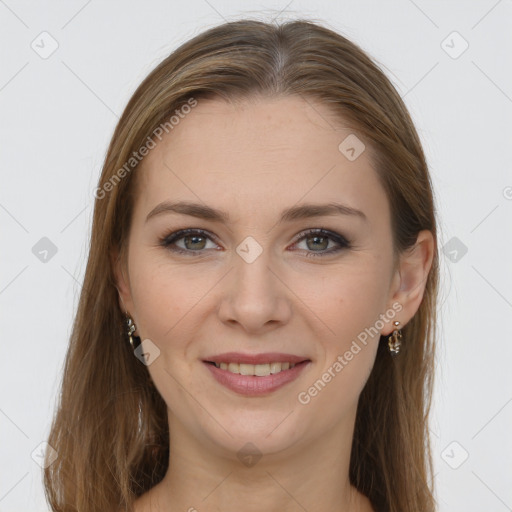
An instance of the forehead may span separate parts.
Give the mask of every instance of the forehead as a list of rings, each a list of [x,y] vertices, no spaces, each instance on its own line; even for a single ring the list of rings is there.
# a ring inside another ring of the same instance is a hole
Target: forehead
[[[344,140],[353,141],[354,133],[323,104],[295,96],[280,98],[257,98],[233,104],[220,100],[198,100],[198,104],[168,133],[144,159],[138,173],[137,211],[146,214],[158,203],[169,199],[201,201],[213,207],[249,215],[276,210],[276,215],[284,208],[300,202],[340,202],[364,211],[370,218],[373,214],[385,218],[388,212],[379,211],[378,205],[386,207],[387,199],[370,159],[369,145],[354,161],[346,157]]]

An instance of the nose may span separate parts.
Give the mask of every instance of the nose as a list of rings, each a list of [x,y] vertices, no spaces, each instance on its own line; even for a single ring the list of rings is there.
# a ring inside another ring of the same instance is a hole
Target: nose
[[[292,311],[292,293],[285,283],[278,270],[273,269],[276,265],[272,263],[269,250],[263,250],[255,260],[245,259],[237,254],[233,259],[234,267],[226,278],[218,312],[219,317],[222,322],[243,328],[248,334],[260,334],[285,324],[290,320]]]

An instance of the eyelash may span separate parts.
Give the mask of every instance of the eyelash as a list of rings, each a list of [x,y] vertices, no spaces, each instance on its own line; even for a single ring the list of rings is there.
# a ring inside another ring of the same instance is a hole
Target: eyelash
[[[172,232],[160,239],[160,245],[173,252],[192,256],[200,256],[200,252],[205,250],[192,251],[176,247],[171,247],[175,242],[192,235],[197,235],[211,240],[215,242],[215,238],[207,232],[203,230],[194,228],[190,228]],[[352,247],[351,242],[344,237],[338,234],[322,228],[317,229],[309,229],[304,232],[295,240],[294,245],[313,235],[329,239],[337,243],[341,246],[334,250],[315,253],[315,251],[306,254],[306,257],[323,257],[337,253],[345,249],[349,249]]]

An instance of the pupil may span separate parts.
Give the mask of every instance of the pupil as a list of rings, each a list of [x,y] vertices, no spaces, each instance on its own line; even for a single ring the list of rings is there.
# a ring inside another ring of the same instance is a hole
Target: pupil
[[[311,238],[314,238],[312,239],[316,241],[320,240],[324,240],[324,246],[325,244],[326,237],[315,236]],[[324,248],[326,247],[322,247],[320,248]],[[318,247],[318,245],[315,246]]]
[[[197,243],[196,241],[201,239],[204,240],[204,237],[195,235],[194,235],[187,237],[187,240],[191,239],[195,241],[191,243],[193,244],[193,245]],[[201,247],[194,247],[197,248],[203,248]],[[189,245],[188,243],[187,245]],[[188,248],[190,248],[189,246]]]

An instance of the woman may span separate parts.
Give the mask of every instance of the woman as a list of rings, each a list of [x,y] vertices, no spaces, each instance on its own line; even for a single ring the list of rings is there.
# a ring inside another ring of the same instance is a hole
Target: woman
[[[65,366],[60,402],[48,441],[59,456],[44,472],[46,494],[53,511],[269,511],[434,511],[428,419],[432,388],[438,275],[436,224],[431,182],[419,138],[403,102],[387,78],[358,46],[319,24],[298,20],[278,26],[245,19],[210,29],[180,47],[152,71],[132,96],[113,135],[97,189],[89,260]]]

